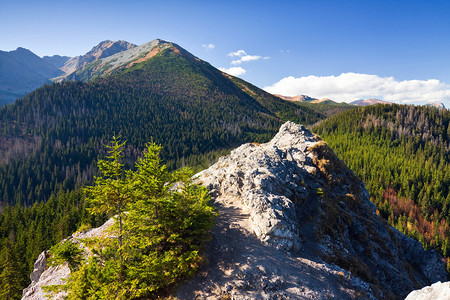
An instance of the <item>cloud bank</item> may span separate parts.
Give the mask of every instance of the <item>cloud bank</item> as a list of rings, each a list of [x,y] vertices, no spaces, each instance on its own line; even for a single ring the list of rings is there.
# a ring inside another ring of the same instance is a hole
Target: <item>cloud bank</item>
[[[219,68],[219,70],[220,70],[231,75],[236,76],[242,75],[246,73],[246,70],[244,68],[240,67],[231,67],[229,68]]]
[[[357,99],[376,98],[388,101],[400,103],[408,103],[450,100],[450,85],[436,79],[422,80],[410,80],[398,81],[393,77],[382,77],[374,75],[355,73],[343,73],[338,76],[309,76],[296,78],[292,76],[287,77],[272,85],[264,88],[267,92],[281,95],[292,96],[302,94],[317,98],[327,98],[341,102],[350,102]]]

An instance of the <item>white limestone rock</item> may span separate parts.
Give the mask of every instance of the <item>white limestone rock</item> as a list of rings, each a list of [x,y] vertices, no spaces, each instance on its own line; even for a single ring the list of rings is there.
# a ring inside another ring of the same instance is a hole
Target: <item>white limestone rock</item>
[[[48,251],[44,251],[39,256],[35,263],[33,272],[30,274],[31,284],[23,290],[23,295],[22,300],[41,300],[48,299],[49,295],[45,293],[42,287],[48,286],[65,284],[70,275],[70,270],[67,263],[55,266],[47,266]],[[107,229],[111,227],[114,223],[114,219],[112,218],[101,226],[87,231],[74,233],[71,237],[67,238],[75,243],[77,243],[79,247],[85,251],[86,259],[92,253],[84,246],[82,240],[87,238],[102,237],[107,234]],[[58,300],[64,299],[68,294],[62,291],[54,295],[51,295],[51,299]]]
[[[446,300],[450,299],[450,282],[443,282],[443,283],[439,281],[431,285],[432,286],[427,286],[419,290],[412,291],[404,300]]]
[[[299,248],[301,243],[298,233],[295,205],[289,198],[294,192],[302,192],[305,188],[298,184],[302,179],[302,174],[307,166],[311,170],[315,169],[311,161],[307,156],[306,149],[318,142],[311,133],[302,126],[288,121],[280,129],[277,135],[268,143],[260,145],[246,144],[232,151],[230,155],[219,159],[219,161],[208,169],[198,174],[198,179],[212,190],[216,190],[219,194],[240,197],[250,211],[253,231],[261,240],[281,249],[288,250]]]

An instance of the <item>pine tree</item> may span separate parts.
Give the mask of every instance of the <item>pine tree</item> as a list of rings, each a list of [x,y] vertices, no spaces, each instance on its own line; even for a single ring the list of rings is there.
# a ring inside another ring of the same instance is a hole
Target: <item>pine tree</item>
[[[122,153],[124,148],[125,142],[121,142],[119,137],[114,135],[110,145],[106,145],[108,150],[108,154],[105,160],[99,160],[98,166],[103,176],[96,176],[94,186],[89,186],[84,189],[88,203],[90,204],[90,212],[94,214],[100,214],[105,213],[111,216],[115,216],[117,220],[119,229],[118,237],[119,249],[123,246],[123,225],[124,213],[131,199],[129,190],[128,179],[125,173]],[[120,252],[119,256],[122,261],[122,256]]]
[[[5,300],[12,299],[20,299],[22,295],[21,277],[17,263],[12,251],[12,245],[7,239],[0,255],[0,298]]]
[[[146,298],[154,296],[156,292],[169,287],[179,280],[193,275],[202,261],[201,246],[207,240],[209,231],[214,223],[215,214],[209,203],[210,199],[206,188],[192,182],[191,177],[193,172],[186,168],[171,174],[161,162],[160,157],[161,146],[149,142],[143,156],[136,164],[136,171],[124,170],[121,153],[124,144],[113,138],[112,144],[109,148],[107,160],[98,162],[103,175],[97,178],[94,186],[85,189],[91,206],[91,212],[95,213],[104,212],[112,214],[122,214],[122,225],[118,229],[121,242],[118,246],[111,238],[100,239],[94,247],[95,257],[84,263],[73,273],[68,283],[69,299],[83,299],[91,297],[123,299]],[[115,255],[116,251],[120,253],[119,259]]]

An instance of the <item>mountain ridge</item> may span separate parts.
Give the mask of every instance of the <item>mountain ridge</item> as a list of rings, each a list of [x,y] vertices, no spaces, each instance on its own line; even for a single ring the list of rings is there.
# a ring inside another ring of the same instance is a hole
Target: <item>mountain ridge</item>
[[[363,183],[338,159],[330,148],[303,126],[287,121],[270,142],[263,144],[244,144],[194,177],[209,188],[220,216],[206,251],[208,260],[195,277],[180,284],[172,294],[177,299],[192,299],[196,297],[211,299],[227,297],[237,299],[252,298],[261,299],[402,299],[412,290],[446,278],[445,268],[441,258],[433,251],[425,251],[420,244],[383,223],[377,214]],[[32,274],[33,282],[24,292],[24,300],[29,300],[41,292],[41,286],[61,282],[60,274],[67,278],[71,272],[66,264],[44,268],[48,253],[44,252],[35,263],[36,269]],[[86,232],[74,234],[70,239],[75,242],[85,235],[100,237],[111,220],[102,226]]]
[[[111,56],[117,53],[131,49],[138,46],[136,45],[122,40],[116,41],[106,40],[101,42],[95,46],[88,52],[86,54],[74,57],[65,62],[65,63],[60,69],[65,73],[61,76],[50,79],[53,81],[58,82],[63,80],[67,80],[72,74],[83,69],[87,65]],[[72,78],[76,78],[73,75]]]

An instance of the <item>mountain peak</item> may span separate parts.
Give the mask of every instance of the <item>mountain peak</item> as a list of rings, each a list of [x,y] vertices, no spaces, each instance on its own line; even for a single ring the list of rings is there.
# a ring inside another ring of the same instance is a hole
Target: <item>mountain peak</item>
[[[441,109],[446,109],[445,105],[443,103],[439,102],[431,102],[425,105],[427,106],[436,107],[436,108]]]
[[[109,57],[117,53],[131,49],[138,46],[136,45],[122,40],[116,41],[106,40],[101,42],[84,55],[72,58],[67,61],[62,68],[60,69],[66,73],[66,74],[60,77],[52,79],[55,81],[60,81],[89,64],[97,61],[103,58]]]
[[[356,100],[352,102],[350,102],[350,104],[358,106],[366,106],[378,104],[393,104],[390,102],[374,98],[369,98],[371,99],[362,99]]]
[[[17,55],[24,56],[24,55],[27,56],[39,58],[39,56],[34,53],[30,50],[22,47],[18,47],[17,49],[9,52],[9,53],[13,54],[13,53]]]
[[[307,95],[302,95],[290,96],[286,96],[278,94],[273,94],[276,96],[282,99],[290,101],[308,102],[318,100],[317,98],[314,98]]]
[[[171,48],[175,53],[187,55],[189,53],[176,44],[159,39],[156,39],[138,46],[124,42],[125,44],[119,42],[104,41],[92,49],[87,55],[91,57],[95,57],[95,60],[85,64],[80,68],[65,77],[71,80],[77,80],[88,81],[97,78],[102,77],[116,73],[133,66],[136,64],[144,62],[150,59],[154,56],[162,51]],[[114,51],[113,55],[108,55],[111,49],[115,49],[122,46],[126,48],[124,51]]]

